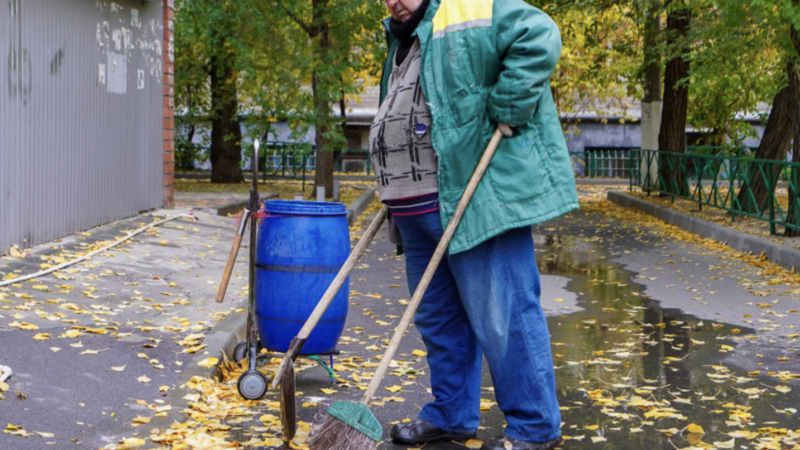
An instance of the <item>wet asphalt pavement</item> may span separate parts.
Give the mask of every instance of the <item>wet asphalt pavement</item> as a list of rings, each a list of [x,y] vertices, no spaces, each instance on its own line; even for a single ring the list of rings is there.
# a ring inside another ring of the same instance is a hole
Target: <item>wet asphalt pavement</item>
[[[800,430],[796,409],[800,403],[797,335],[800,318],[800,290],[716,248],[679,241],[647,226],[590,211],[576,211],[560,219],[532,228],[543,285],[542,305],[548,315],[562,414],[566,449],[682,449],[700,441],[726,448],[790,448],[797,439],[770,429]],[[380,354],[382,340],[391,338],[392,325],[404,311],[400,300],[409,298],[403,272],[404,261],[394,255],[394,248],[381,234],[353,276],[351,308],[341,348],[344,358],[356,355],[366,361]],[[425,348],[417,332],[412,327],[395,358],[404,369],[413,369],[412,376],[389,375],[383,382],[378,405],[370,408],[384,425],[384,437],[388,437],[392,424],[412,418],[430,399],[428,369],[423,358],[415,357],[412,350]],[[375,369],[355,366],[339,373],[340,383],[331,383],[322,368],[312,366],[297,375],[301,419],[312,424],[330,401],[357,401],[362,392],[354,387],[353,372],[363,380]],[[491,378],[485,366],[482,420],[477,439],[486,442],[501,437],[505,419],[494,402]],[[428,449],[463,449],[463,444],[443,442],[423,446]],[[260,435],[244,427],[232,434],[242,442]],[[685,428],[691,424],[702,426],[706,435],[688,434]],[[410,448],[386,441],[379,446],[382,450]],[[762,428],[763,433],[738,438],[744,431]],[[385,387],[401,386],[404,390],[390,394]],[[331,397],[319,389],[337,389]]]
[[[800,352],[796,334],[800,325],[800,286],[787,283],[790,279],[747,263],[718,248],[685,242],[649,226],[603,214],[596,208],[589,208],[532,228],[543,285],[542,305],[548,315],[563,421],[564,449],[668,449],[688,447],[699,439],[722,448],[792,448],[792,430],[800,430],[796,408],[800,408]],[[30,339],[35,332],[8,330],[14,311],[0,310],[0,362],[26,360],[34,367],[9,380],[10,390],[0,402],[0,422],[22,425],[27,431],[55,431],[55,439],[0,434],[1,449],[96,448],[122,436],[148,437],[148,427],[131,428],[131,418],[153,412],[132,410],[136,398],[158,399],[152,388],[175,382],[176,374],[152,380],[146,388],[130,382],[115,384],[106,376],[92,383],[89,373],[108,373],[109,359],[93,369],[93,359],[78,360],[63,351],[50,356],[53,339],[42,343]],[[381,231],[351,278],[351,307],[336,362],[338,382],[333,383],[323,368],[303,360],[297,380],[299,419],[311,424],[331,401],[357,401],[378,357],[410,298],[405,279],[403,258],[394,256],[394,247]],[[417,332],[412,326],[395,358],[398,365],[383,383],[372,409],[388,434],[392,424],[413,417],[431,398],[426,360],[412,352],[425,349]],[[485,368],[482,422],[477,439],[487,442],[501,435],[505,419],[494,402],[491,379]],[[106,346],[116,365],[131,364],[124,370],[137,377],[153,364],[136,356],[142,344],[123,341]],[[59,390],[59,377],[84,380],[69,402],[53,402],[47,390]],[[234,424],[228,440],[244,442],[264,435],[255,421]],[[180,347],[159,347],[146,354],[165,363],[179,357]],[[464,449],[462,444],[444,442],[426,445],[426,449]],[[690,423],[702,426],[705,436],[691,435],[684,430]],[[19,386],[38,395],[22,400],[14,395]],[[252,415],[276,413],[265,404]],[[410,448],[384,442],[381,449]],[[393,385],[403,389],[394,393],[384,389]],[[277,400],[277,393],[269,392],[266,400]]]
[[[190,347],[177,344],[187,336],[210,334],[222,318],[235,312],[246,292],[246,265],[240,262],[231,281],[226,302],[218,305],[214,300],[231,241],[234,219],[195,212],[200,221],[179,219],[151,229],[117,247],[59,272],[59,278],[50,275],[0,289],[0,363],[14,370],[0,404],[0,428],[9,431],[9,425],[23,427],[29,438],[0,432],[0,449],[35,450],[46,448],[69,449],[96,449],[116,441],[132,431],[132,421],[138,417],[152,418],[157,414],[179,416],[160,387],[175,388],[194,355],[182,352]],[[99,242],[110,242],[160,218],[142,215],[36,247],[33,254],[23,259],[1,258],[0,279],[9,274],[24,275],[42,270],[41,264],[58,264],[86,251]],[[37,330],[20,330],[14,324],[33,324]],[[168,216],[184,211],[167,211]]]

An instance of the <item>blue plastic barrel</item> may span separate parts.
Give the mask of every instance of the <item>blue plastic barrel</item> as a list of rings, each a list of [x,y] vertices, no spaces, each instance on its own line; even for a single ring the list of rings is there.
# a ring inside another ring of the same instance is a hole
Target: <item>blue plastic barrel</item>
[[[337,274],[350,253],[350,240],[345,205],[340,203],[274,200],[265,203],[266,217],[261,219],[257,240],[256,259],[256,312],[259,336],[263,346],[272,351],[285,352]],[[349,282],[348,278],[303,347],[301,355],[331,354],[335,349],[345,324],[349,301]]]

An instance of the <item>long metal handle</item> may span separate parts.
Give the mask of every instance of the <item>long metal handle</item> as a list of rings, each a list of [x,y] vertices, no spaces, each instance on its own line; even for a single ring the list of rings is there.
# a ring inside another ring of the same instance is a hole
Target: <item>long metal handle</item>
[[[366,405],[372,399],[379,386],[400,343],[432,278],[442,259],[470,201],[502,138],[502,134],[498,128],[494,134],[490,142],[472,176],[444,233],[400,322],[396,329],[391,341],[383,356],[379,366],[374,374],[367,390],[361,401]]]
[[[248,368],[255,371],[257,365],[258,341],[257,323],[254,319],[255,313],[256,293],[256,251],[258,227],[258,213],[261,207],[258,192],[258,156],[260,143],[257,138],[254,142],[254,154],[252,164],[253,179],[250,191],[250,201],[249,205],[250,217],[250,237],[249,260],[248,301],[248,311],[246,349],[246,353],[248,356]]]
[[[371,241],[386,219],[388,212],[388,207],[384,205],[378,213],[353,250],[313,311],[297,335],[293,340],[278,369],[273,380],[272,387],[276,388],[280,383],[289,360],[294,361],[311,333],[318,323],[363,254]]]

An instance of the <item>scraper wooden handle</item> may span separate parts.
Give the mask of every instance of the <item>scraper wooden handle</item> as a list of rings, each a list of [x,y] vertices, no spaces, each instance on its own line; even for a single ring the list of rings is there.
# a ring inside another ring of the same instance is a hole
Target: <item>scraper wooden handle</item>
[[[224,273],[216,298],[216,303],[222,303],[224,299],[231,276],[235,261],[238,255],[245,229],[247,225],[250,214],[250,210],[246,209],[243,212],[232,246]]]
[[[458,204],[456,209],[445,230],[427,267],[387,348],[364,396],[361,401],[365,406],[372,399],[380,384],[398,348],[403,336],[409,325],[433,276],[446,252],[450,242],[470,201],[482,178],[503,136],[501,131],[497,129],[477,166]]]

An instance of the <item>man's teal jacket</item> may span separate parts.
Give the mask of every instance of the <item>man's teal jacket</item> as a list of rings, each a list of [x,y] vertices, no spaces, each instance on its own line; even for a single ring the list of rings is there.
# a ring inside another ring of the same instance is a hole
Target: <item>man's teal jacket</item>
[[[569,155],[550,87],[549,79],[560,57],[561,43],[558,27],[548,15],[520,0],[431,0],[429,7],[415,34],[420,39],[422,56],[420,74],[422,86],[432,118],[432,142],[439,158],[438,180],[441,218],[444,226],[448,223],[472,174],[499,122],[515,125],[514,136],[502,140],[451,242],[449,250],[451,254],[465,251],[509,229],[540,223],[578,208],[576,185]],[[381,83],[381,103],[384,99],[393,58],[389,56],[385,65]],[[388,18],[383,22],[387,33],[389,55],[393,55],[399,42],[389,31]]]

